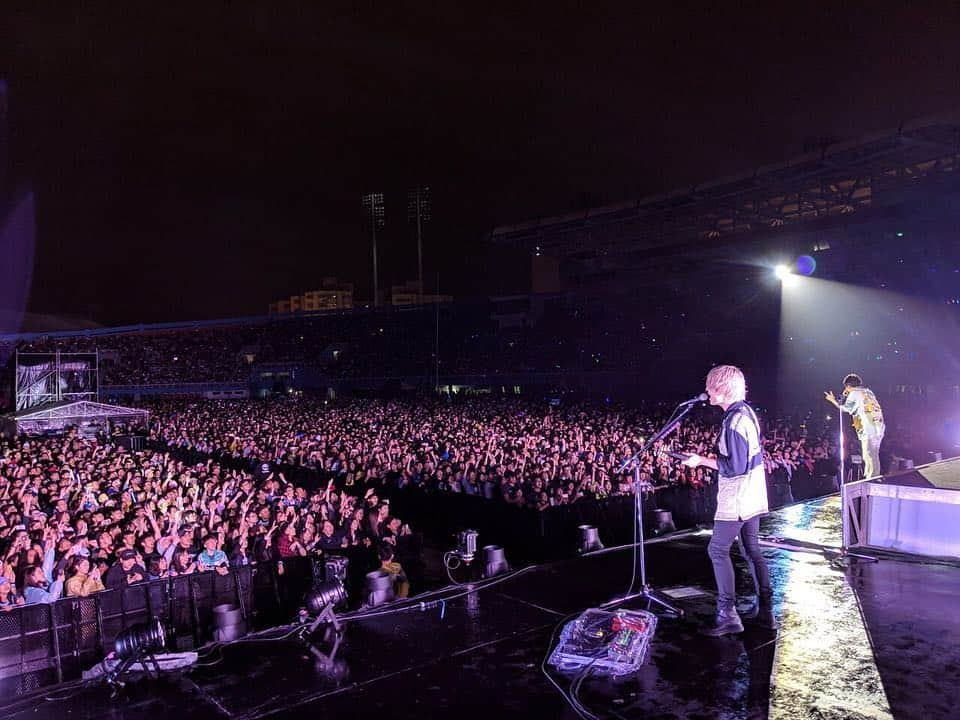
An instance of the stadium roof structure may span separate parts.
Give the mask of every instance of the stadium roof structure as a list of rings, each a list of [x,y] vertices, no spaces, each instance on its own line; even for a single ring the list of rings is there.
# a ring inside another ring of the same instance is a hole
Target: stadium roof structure
[[[948,190],[960,190],[960,116],[955,115],[912,122],[890,131],[824,147],[782,164],[760,167],[753,171],[665,194],[494,228],[490,240],[498,244],[512,245],[560,258],[581,255],[631,253],[645,250],[694,248],[701,250],[749,235],[781,233],[789,229],[816,228],[821,221],[845,222],[869,211],[901,204],[907,191],[914,188],[934,189],[938,184]]]
[[[38,433],[63,430],[71,426],[93,425],[99,427],[109,422],[146,422],[149,417],[149,411],[85,400],[50,403],[30,408],[4,417],[4,424],[9,431],[19,433]]]

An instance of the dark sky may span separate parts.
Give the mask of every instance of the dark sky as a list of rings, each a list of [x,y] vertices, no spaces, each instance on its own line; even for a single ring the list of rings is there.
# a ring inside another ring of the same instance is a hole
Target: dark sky
[[[955,3],[820,2],[766,3],[628,3],[624,7],[557,2],[462,9],[459,3],[380,3],[352,3],[348,12],[326,2],[188,3],[158,11],[146,4],[105,3],[102,10],[12,10],[5,5],[0,41],[0,70],[11,84],[11,172],[35,187],[38,219],[31,311],[85,315],[107,323],[203,318],[262,312],[270,299],[311,288],[322,274],[356,282],[360,295],[370,295],[369,246],[361,224],[360,193],[376,188],[389,194],[381,286],[415,276],[415,246],[406,232],[403,192],[416,182],[433,186],[434,216],[425,247],[427,276],[441,272],[441,291],[461,294],[505,290],[525,277],[517,261],[488,254],[484,237],[494,225],[577,209],[585,201],[612,202],[708,180],[791,157],[812,137],[847,139],[960,106],[960,11]]]

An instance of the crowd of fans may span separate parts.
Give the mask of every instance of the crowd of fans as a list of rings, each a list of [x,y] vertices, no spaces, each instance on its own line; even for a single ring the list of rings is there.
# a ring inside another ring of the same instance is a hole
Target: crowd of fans
[[[0,445],[0,608],[9,609],[21,604],[53,601],[62,596],[79,596],[140,582],[204,571],[226,574],[230,568],[256,562],[279,562],[278,572],[283,572],[282,560],[321,551],[341,551],[353,547],[363,548],[388,570],[402,571],[394,558],[411,529],[390,515],[388,500],[381,502],[372,487],[356,494],[341,491],[332,484],[310,490],[288,482],[281,471],[252,472],[224,467],[211,460],[190,465],[166,452],[126,450],[105,437],[86,439],[73,432],[61,437],[4,439]]]
[[[604,406],[557,407],[519,400],[484,399],[423,402],[356,400],[334,404],[321,400],[300,398],[272,402],[172,400],[152,404],[152,437],[173,447],[188,448],[223,458],[245,459],[312,469],[344,486],[383,484],[391,489],[407,487],[475,495],[539,509],[587,498],[600,498],[632,491],[632,476],[617,471],[623,460],[633,454],[664,418],[655,412],[642,415]],[[835,452],[824,435],[780,423],[768,434],[765,457],[769,472],[785,481],[798,472],[813,472],[815,462],[827,460]],[[701,487],[711,481],[704,468],[688,469],[662,453],[644,459],[640,480],[649,489],[677,484]],[[708,453],[715,440],[717,414],[706,409],[699,417],[685,422],[668,443],[687,452]]]
[[[64,337],[42,337],[16,342],[6,341],[0,348],[0,355],[10,366],[14,349],[23,352],[99,352],[101,385],[156,385],[180,383],[240,382],[248,380],[256,364],[289,363],[320,368],[333,377],[431,373],[435,365],[429,355],[434,346],[435,328],[424,313],[409,316],[397,314],[357,314],[350,315],[323,315],[190,328],[154,329]],[[457,321],[455,335],[459,339],[468,329]]]
[[[390,511],[389,495],[405,487],[430,492],[464,493],[535,510],[633,492],[632,476],[618,469],[664,418],[654,411],[641,414],[603,405],[557,407],[519,400],[465,399],[446,401],[353,400],[335,404],[321,399],[295,398],[269,401],[164,400],[151,405],[150,439],[157,450],[130,451],[104,437],[89,439],[72,432],[62,437],[6,438],[0,446],[0,607],[77,596],[148,580],[205,571],[226,573],[230,567],[354,547],[365,548],[403,581],[396,555],[412,531]],[[773,423],[766,432],[765,461],[772,479],[787,485],[796,473],[813,473],[817,462],[828,462],[834,450],[826,439],[802,428]],[[702,488],[713,481],[704,468],[688,469],[663,452],[644,457],[640,475],[645,491],[675,485]],[[705,409],[686,421],[663,448],[708,454],[715,443],[716,409]]]

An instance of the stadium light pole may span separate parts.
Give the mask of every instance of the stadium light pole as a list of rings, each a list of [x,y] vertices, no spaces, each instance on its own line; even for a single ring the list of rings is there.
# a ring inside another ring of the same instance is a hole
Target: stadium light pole
[[[439,395],[439,340],[440,336],[439,331],[440,307],[440,274],[438,270],[437,274],[436,287],[437,302],[435,304],[435,393]]]
[[[430,220],[431,203],[430,188],[424,185],[408,191],[408,221],[415,222],[416,227],[418,274],[418,304],[423,304],[424,292],[423,273],[422,232],[424,223]]]
[[[377,243],[377,230],[384,227],[384,198],[383,193],[367,193],[362,196],[362,204],[365,218],[371,234],[372,248],[374,306],[379,308],[379,289]]]

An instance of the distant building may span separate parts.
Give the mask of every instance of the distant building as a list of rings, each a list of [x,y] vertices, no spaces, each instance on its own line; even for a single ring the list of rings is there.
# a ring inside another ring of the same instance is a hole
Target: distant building
[[[290,303],[289,298],[285,300],[281,300],[269,304],[268,311],[269,315],[286,314],[290,312]]]
[[[400,285],[394,285],[391,289],[391,304],[394,306],[403,306],[416,305],[419,303],[418,294],[418,283],[415,281],[408,281]],[[423,304],[445,303],[453,301],[453,296],[449,295],[434,294],[424,293],[422,300]]]
[[[345,310],[354,308],[354,289],[352,283],[340,283],[336,278],[326,277],[321,279],[321,288],[303,292],[301,295],[294,295],[269,304],[268,313],[272,315],[300,312],[312,312],[330,310]]]

